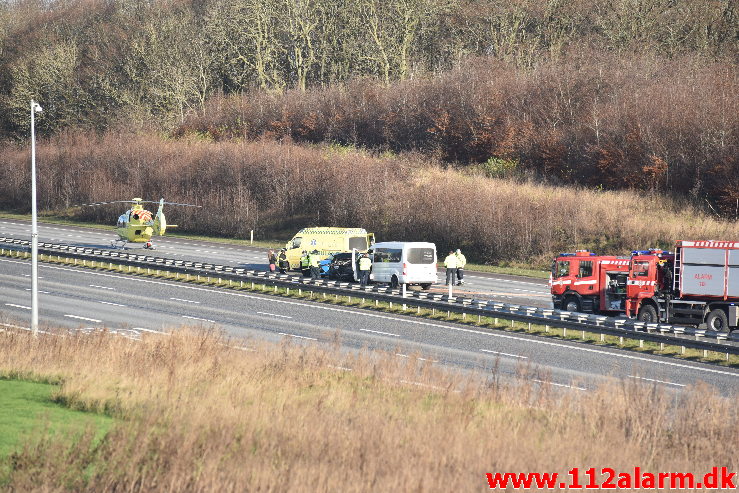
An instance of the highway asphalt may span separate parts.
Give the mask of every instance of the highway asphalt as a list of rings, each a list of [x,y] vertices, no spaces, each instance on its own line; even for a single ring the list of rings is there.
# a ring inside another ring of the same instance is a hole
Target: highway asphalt
[[[570,342],[396,315],[201,286],[41,263],[39,267],[40,324],[80,329],[104,327],[132,332],[158,331],[192,325],[218,326],[235,338],[253,339],[279,341],[287,338],[297,344],[332,344],[338,340],[348,351],[364,348],[394,352],[398,358],[419,357],[429,363],[476,370],[492,374],[493,368],[504,378],[524,374],[535,381],[548,382],[563,391],[588,392],[603,381],[615,379],[633,380],[679,392],[700,381],[713,385],[723,394],[735,397],[739,388],[739,370]],[[0,319],[27,321],[30,317],[30,261],[0,258]]]
[[[143,249],[143,244],[128,244],[128,251],[140,250],[149,254],[178,259],[209,262],[252,269],[267,269],[267,249],[247,246],[205,241],[166,237],[155,238],[156,249],[153,253]],[[454,291],[479,299],[492,299],[504,302],[546,308],[552,308],[551,297],[546,279],[542,279],[467,271],[465,286],[454,287]],[[48,224],[39,222],[39,242],[52,242],[106,249],[111,248],[111,240],[118,238],[113,227],[108,231],[84,227]],[[31,226],[29,221],[0,219],[0,236],[4,236],[30,240]],[[447,293],[447,289],[444,285],[444,272],[439,272],[439,285],[433,286],[432,291]]]

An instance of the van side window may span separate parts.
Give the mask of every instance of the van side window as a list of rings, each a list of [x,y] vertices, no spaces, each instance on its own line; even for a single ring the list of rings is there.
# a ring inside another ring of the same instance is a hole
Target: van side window
[[[570,261],[558,261],[556,267],[556,278],[568,276],[570,271]]]
[[[300,248],[302,240],[302,237],[295,237],[297,238],[293,238],[292,247],[290,248]]]
[[[402,255],[402,249],[393,249],[379,248],[374,250],[374,263],[383,263],[400,262]]]
[[[430,264],[434,263],[434,248],[409,248],[407,255],[407,261],[412,264]]]
[[[580,261],[579,263],[578,278],[591,277],[593,274],[593,261]]]
[[[355,249],[362,251],[366,250],[368,246],[367,243],[367,236],[360,236],[358,237],[350,237],[348,245],[350,250]]]

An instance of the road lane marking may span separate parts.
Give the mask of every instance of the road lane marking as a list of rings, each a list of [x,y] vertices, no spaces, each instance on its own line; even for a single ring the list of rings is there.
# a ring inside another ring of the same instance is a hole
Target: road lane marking
[[[31,307],[20,305],[9,303],[5,303],[6,307],[7,306],[24,309],[29,310],[31,310]]]
[[[97,288],[100,289],[111,290],[115,290],[115,288],[108,287],[96,285],[90,284],[89,287]]]
[[[422,357],[416,357],[415,359],[419,360],[420,361],[428,361],[434,363],[438,363],[438,360],[427,359]],[[396,356],[407,358],[411,358],[411,356],[404,354],[400,353],[396,353]]]
[[[286,336],[303,339],[312,340],[317,341],[318,339],[310,337],[303,336],[297,335],[280,332],[277,334],[281,335]]]
[[[537,379],[532,379],[532,381],[543,384],[553,385],[553,386],[569,388],[582,391],[587,391],[587,389],[581,387],[564,384],[557,383],[549,381],[545,381]]]
[[[629,378],[637,379],[642,380],[658,383],[677,386],[682,387],[686,387],[686,385],[672,382],[665,381],[654,379],[643,377],[633,375],[629,375]]]
[[[496,351],[484,349],[480,350],[487,353],[497,354],[501,355],[506,356],[523,359],[528,359],[528,357],[514,354]]]
[[[45,291],[38,290],[38,293],[46,294],[50,294],[49,292]],[[32,288],[25,288],[26,291],[32,291]]]
[[[185,318],[194,320],[203,321],[211,323],[215,323],[217,322],[213,320],[196,317],[189,316],[185,315],[182,315],[182,318]]]
[[[552,346],[571,350],[580,351],[612,357],[644,362],[651,364],[681,368],[703,372],[729,376],[739,378],[739,372],[732,372],[680,363],[616,352],[610,352],[598,349],[520,336],[516,336],[493,332],[485,332],[478,330],[444,325],[417,320],[413,320],[341,308],[277,299],[266,296],[259,296],[219,290],[181,284],[174,282],[165,282],[71,268],[48,265],[39,265],[45,269],[56,270],[130,281],[197,291],[263,301],[267,300],[275,303],[336,312],[360,314],[365,317],[396,321],[411,324],[475,334],[536,344]],[[25,266],[28,262],[0,258],[0,262],[12,263]]]
[[[361,331],[367,332],[384,335],[396,337],[401,337],[401,336],[397,334],[379,331],[372,330],[366,329],[358,329]]]
[[[64,317],[65,317],[82,320],[96,323],[100,323],[103,321],[96,319],[95,319],[79,316],[69,314],[65,314]]]
[[[184,302],[197,304],[201,304],[200,303],[199,301],[187,300],[188,299],[172,298],[171,296],[170,300],[172,300]]]
[[[269,313],[265,312],[260,312],[258,311],[254,313],[265,315],[277,317],[282,318],[291,319],[294,317],[282,315]]]
[[[126,305],[111,302],[103,301],[97,301],[100,303],[108,305],[121,307],[125,307]]]
[[[31,274],[24,274],[24,277],[31,277]],[[43,277],[42,276],[38,276],[38,279],[43,279]]]

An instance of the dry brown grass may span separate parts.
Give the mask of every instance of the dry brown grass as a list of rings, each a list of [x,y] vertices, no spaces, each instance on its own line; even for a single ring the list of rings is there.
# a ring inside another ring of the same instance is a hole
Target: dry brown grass
[[[505,383],[496,374],[464,376],[377,353],[353,355],[330,349],[249,344],[255,351],[231,349],[220,333],[177,330],[170,336],[149,336],[139,342],[109,335],[31,338],[28,334],[0,334],[0,376],[62,379],[57,399],[77,408],[109,412],[122,420],[96,448],[83,440],[73,445],[51,439],[29,446],[13,457],[9,488],[18,491],[254,491],[472,491],[486,488],[484,472],[565,471],[574,466],[609,466],[619,470],[639,465],[653,471],[704,471],[715,465],[737,470],[739,453],[735,404],[706,388],[696,388],[676,399],[657,388],[628,383],[614,384],[581,395],[554,392],[522,381]]]
[[[109,134],[101,138],[70,134],[38,146],[40,209],[59,210],[72,204],[139,197],[202,204],[204,209],[167,208],[169,221],[181,225],[183,231],[247,239],[252,228],[256,238],[288,240],[299,228],[314,225],[360,226],[375,232],[380,240],[434,241],[440,250],[462,247],[470,260],[480,263],[529,262],[543,268],[558,252],[587,247],[602,253],[626,254],[633,249],[652,247],[671,248],[676,240],[739,239],[739,221],[720,221],[686,205],[682,205],[651,192],[608,192],[543,185],[525,181],[487,178],[468,169],[463,172],[445,168],[414,155],[380,156],[345,148],[307,146],[267,140],[255,142],[168,141],[155,136]],[[30,194],[26,148],[0,147],[0,208],[26,208]],[[113,223],[123,209],[120,204],[106,208],[84,208],[76,211],[77,218]]]

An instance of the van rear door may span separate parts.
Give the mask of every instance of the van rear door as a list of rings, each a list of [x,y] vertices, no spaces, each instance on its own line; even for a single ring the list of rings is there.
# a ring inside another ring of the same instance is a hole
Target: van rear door
[[[437,278],[436,263],[436,253],[434,248],[430,247],[411,247],[407,249],[405,262],[408,264],[406,282],[411,283],[419,283],[436,282]]]

